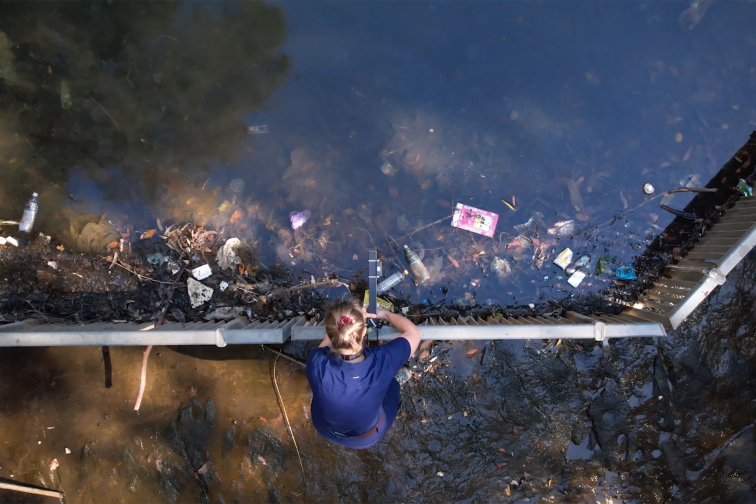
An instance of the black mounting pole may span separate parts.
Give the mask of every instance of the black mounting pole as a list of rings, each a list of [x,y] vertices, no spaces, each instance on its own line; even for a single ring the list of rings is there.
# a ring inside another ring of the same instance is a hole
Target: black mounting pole
[[[377,250],[370,250],[369,253],[368,289],[369,294],[368,313],[376,314],[377,308],[377,288],[378,280],[382,275],[382,263],[377,258]],[[375,319],[369,319],[368,322],[369,327],[378,328]]]

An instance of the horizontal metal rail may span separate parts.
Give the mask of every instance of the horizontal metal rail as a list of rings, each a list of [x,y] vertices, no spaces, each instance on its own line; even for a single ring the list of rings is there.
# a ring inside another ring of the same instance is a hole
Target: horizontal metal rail
[[[663,325],[657,322],[640,319],[628,315],[587,317],[569,311],[566,318],[558,317],[488,317],[484,319],[479,317],[458,317],[450,319],[431,318],[417,326],[421,331],[423,340],[498,340],[553,339],[594,339],[598,341],[614,338],[637,337],[662,337],[666,335]],[[293,327],[291,336],[294,341],[304,341],[321,340],[325,335],[325,322],[310,321]],[[391,340],[399,334],[394,328],[389,326],[378,330],[377,340]],[[367,339],[373,339],[374,335],[370,334]]]
[[[29,320],[0,326],[0,347],[75,346],[135,346],[158,345],[212,345],[223,347],[229,344],[281,344],[289,339],[292,328],[305,322],[304,316],[279,322],[251,321],[244,316],[227,322],[187,323],[170,322],[157,327],[153,324],[113,323],[99,323],[76,325],[41,324],[34,320]]]
[[[289,340],[321,340],[325,335],[324,322],[308,321],[302,316],[280,322],[249,322],[245,316],[228,322],[191,323],[187,324],[169,323],[156,327],[152,324],[110,323],[99,323],[71,326],[52,324],[41,324],[32,320],[0,326],[0,347],[53,346],[135,346],[158,345],[212,345],[223,347],[229,344],[280,344]],[[638,319],[627,315],[590,317],[568,312],[567,317],[489,317],[485,319],[472,317],[460,317],[449,319],[431,318],[419,325],[424,340],[486,340],[509,339],[592,339],[601,341],[613,338],[636,337],[662,337],[666,334],[662,324]],[[377,331],[379,340],[391,340],[399,334],[392,326],[385,326]]]

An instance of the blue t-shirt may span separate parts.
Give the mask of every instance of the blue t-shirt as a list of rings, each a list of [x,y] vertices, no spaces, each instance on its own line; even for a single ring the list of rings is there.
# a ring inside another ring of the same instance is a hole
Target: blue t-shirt
[[[375,427],[378,421],[384,399],[398,371],[410,357],[410,343],[405,337],[397,337],[389,343],[372,348],[365,348],[365,360],[352,365],[333,353],[330,348],[317,348],[311,351],[307,359],[307,375],[313,394],[311,409],[313,421],[334,433],[346,436],[360,436]]]

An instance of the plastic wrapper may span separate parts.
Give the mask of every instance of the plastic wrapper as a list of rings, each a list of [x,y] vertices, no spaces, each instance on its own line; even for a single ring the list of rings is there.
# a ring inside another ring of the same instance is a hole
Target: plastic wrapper
[[[451,225],[455,227],[483,235],[489,237],[493,237],[498,220],[498,214],[476,208],[459,203],[457,203],[453,216]]]

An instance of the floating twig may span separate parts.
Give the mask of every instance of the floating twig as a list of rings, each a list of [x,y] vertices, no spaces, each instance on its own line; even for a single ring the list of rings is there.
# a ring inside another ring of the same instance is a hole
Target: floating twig
[[[713,193],[718,192],[718,188],[691,188],[683,187],[681,188],[677,188],[666,191],[667,194],[682,192],[707,193]]]
[[[170,39],[180,44],[180,43],[176,38],[166,35],[161,34],[160,36],[166,38]]]
[[[45,489],[14,483],[0,482],[0,489],[15,491],[17,492],[44,496],[57,498],[63,500],[64,496],[63,492],[53,490]]]
[[[122,265],[119,260],[114,263],[114,265],[119,267],[132,274],[138,277],[138,279],[143,280],[169,285],[172,285],[172,282],[167,282],[153,279],[140,274]],[[72,273],[75,274],[77,273]]]
[[[118,130],[120,132],[121,132],[120,128],[117,124],[116,122],[106,109],[96,100],[88,93],[87,93],[90,98],[101,108],[108,116],[114,124]]]
[[[699,218],[696,214],[691,213],[678,210],[670,207],[666,205],[660,205],[661,208],[666,211],[684,219],[695,220]]]
[[[435,225],[453,217],[452,215],[445,217],[437,220],[416,230],[412,231],[412,232],[405,235],[406,237],[410,237],[416,233],[420,231],[424,230]]]

